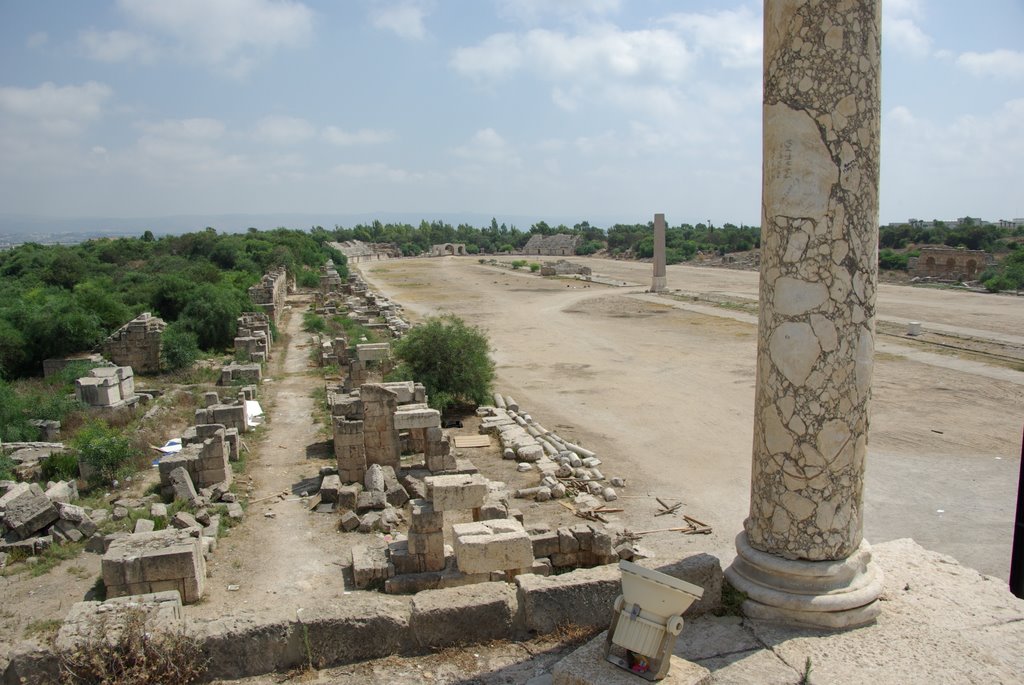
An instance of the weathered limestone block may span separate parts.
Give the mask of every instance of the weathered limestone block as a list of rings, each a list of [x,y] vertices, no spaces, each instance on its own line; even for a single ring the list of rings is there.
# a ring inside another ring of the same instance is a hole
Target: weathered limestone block
[[[313,655],[313,666],[317,668],[378,658],[409,651],[413,644],[410,628],[411,602],[409,598],[388,596],[377,593],[370,595],[355,593],[345,597],[343,602],[296,610],[297,625],[295,631],[303,636],[303,641],[308,644],[308,654]]]
[[[443,528],[443,512],[435,510],[431,501],[424,499],[415,499],[410,501],[411,519],[410,530],[420,533],[440,532]]]
[[[422,429],[440,426],[440,412],[435,409],[401,409],[395,413],[394,420],[394,427],[399,430]]]
[[[447,511],[473,509],[481,507],[488,492],[488,483],[486,478],[477,474],[471,475],[453,475],[431,476],[425,479],[435,511]]]
[[[181,633],[186,628],[181,599],[177,591],[164,591],[127,597],[115,597],[102,602],[94,601],[77,602],[71,607],[56,637],[55,646],[58,652],[67,652],[103,641],[115,641],[123,629],[129,612],[142,612],[144,628],[148,634],[163,633]]]
[[[4,499],[4,521],[7,527],[17,535],[19,539],[25,539],[56,521],[59,517],[58,510],[38,485],[32,484],[27,487],[13,489]]]
[[[351,552],[354,581],[357,589],[365,589],[375,584],[382,584],[387,579],[393,576],[395,572],[394,566],[388,561],[386,553],[388,547],[384,546],[357,545],[352,547]]]
[[[134,534],[113,540],[101,562],[103,579],[110,597],[176,590],[186,605],[196,601],[203,595],[206,573],[206,567],[200,539],[192,536],[188,531],[168,529],[154,532]]]
[[[196,499],[197,493],[191,478],[187,470],[182,466],[178,466],[171,471],[169,475],[170,484],[173,491],[173,499],[190,502]]]
[[[366,343],[366,344],[356,344],[356,354],[358,359],[363,362],[384,360],[390,357],[390,343]]]
[[[588,569],[580,569],[559,575],[546,577],[530,574],[516,576],[515,581],[518,588],[519,606],[523,612],[526,629],[537,634],[550,633],[561,624],[570,623],[585,627],[606,628],[610,623],[614,601],[621,592],[620,571],[616,565],[606,565]]]
[[[513,637],[514,619],[516,611],[515,591],[507,583],[484,583],[469,586],[420,592],[413,597],[410,625],[415,640],[421,648],[441,648],[468,642],[484,642],[492,640],[507,640]]]
[[[53,503],[69,503],[78,499],[78,491],[76,481],[60,481],[50,485],[45,492],[46,497]]]
[[[466,573],[483,573],[528,568],[532,565],[534,557],[530,538],[521,524],[513,519],[504,519],[452,525],[454,549],[459,569]]]
[[[319,492],[322,502],[329,503],[337,503],[340,489],[342,488],[340,476],[334,474],[324,476],[321,483]]]

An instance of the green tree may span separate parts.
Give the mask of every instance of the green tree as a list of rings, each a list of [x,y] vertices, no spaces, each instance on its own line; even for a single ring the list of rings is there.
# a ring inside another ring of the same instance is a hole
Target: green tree
[[[182,311],[180,320],[185,329],[195,334],[200,347],[204,349],[224,349],[232,343],[237,327],[237,320],[247,303],[244,295],[232,289],[204,283],[193,291],[191,300]]]
[[[161,337],[161,362],[165,370],[174,371],[191,366],[199,356],[198,340],[196,334],[189,330],[181,323],[175,322],[167,326]]]
[[[490,356],[487,336],[481,329],[466,325],[463,320],[452,315],[429,318],[423,323],[412,328],[394,347],[395,354],[412,378],[424,384],[430,397],[430,405],[442,411],[457,403],[485,403],[489,400],[494,374],[494,363]]]

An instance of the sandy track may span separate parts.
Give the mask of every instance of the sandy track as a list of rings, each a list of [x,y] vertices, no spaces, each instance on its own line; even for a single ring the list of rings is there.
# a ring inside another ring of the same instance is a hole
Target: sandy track
[[[731,559],[733,535],[741,529],[748,505],[757,320],[747,311],[642,294],[642,288],[615,288],[551,279],[480,265],[474,257],[376,262],[357,266],[369,282],[405,306],[413,318],[452,311],[489,331],[498,368],[499,390],[514,395],[540,422],[597,450],[606,461],[605,474],[630,477],[629,495],[652,494],[684,499],[688,513],[715,526],[715,535],[704,538],[657,533],[644,540],[658,551],[703,549]],[[891,336],[881,336],[877,355],[865,513],[865,536],[876,542],[908,536],[994,576],[1007,577],[1016,481],[1019,465],[1024,379],[1021,371],[936,353]],[[879,319],[899,323],[911,319],[1024,347],[1024,307],[1018,298],[882,285],[879,296]],[[669,286],[711,300],[741,303],[757,301],[757,273],[675,265],[668,270]],[[646,286],[650,278],[650,264],[581,259],[600,274]],[[635,529],[660,527],[665,518],[653,519],[654,503],[636,499],[626,520]]]

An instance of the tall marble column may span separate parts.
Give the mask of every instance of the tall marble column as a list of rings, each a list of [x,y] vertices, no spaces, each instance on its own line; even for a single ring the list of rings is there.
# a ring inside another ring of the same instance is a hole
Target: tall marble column
[[[667,285],[666,278],[666,229],[664,215],[663,213],[656,213],[654,221],[653,271],[651,291],[656,293],[664,291]]]
[[[727,572],[732,585],[748,595],[743,609],[749,616],[841,629],[869,622],[877,616],[882,580],[862,535],[862,500],[873,355],[878,232],[880,0],[765,0],[764,9],[763,184],[759,331],[750,513],[736,542],[738,556]]]

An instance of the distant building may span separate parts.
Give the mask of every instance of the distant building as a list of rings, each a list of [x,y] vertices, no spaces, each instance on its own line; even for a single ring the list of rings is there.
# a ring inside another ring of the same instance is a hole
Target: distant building
[[[984,251],[942,246],[940,247],[921,247],[919,257],[911,257],[908,261],[908,272],[911,277],[964,281],[976,279],[981,270],[994,263],[994,258]]]
[[[539,234],[533,234],[523,249],[523,254],[530,255],[572,256],[582,238],[578,235],[562,234],[547,236]]]
[[[1014,219],[1004,220],[999,220],[997,225],[1001,228],[1018,229],[1024,226],[1024,218],[1018,218]]]
[[[433,256],[444,256],[448,255],[463,256],[468,254],[464,243],[445,243],[432,245],[430,255]]]

